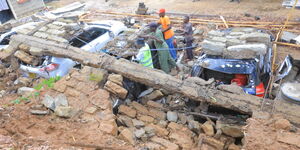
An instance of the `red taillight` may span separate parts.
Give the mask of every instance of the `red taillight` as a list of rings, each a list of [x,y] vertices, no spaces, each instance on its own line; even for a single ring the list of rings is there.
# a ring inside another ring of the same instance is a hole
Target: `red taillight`
[[[43,68],[39,69],[41,71],[45,71],[50,72],[57,69],[59,66],[59,64],[50,64],[48,65]]]

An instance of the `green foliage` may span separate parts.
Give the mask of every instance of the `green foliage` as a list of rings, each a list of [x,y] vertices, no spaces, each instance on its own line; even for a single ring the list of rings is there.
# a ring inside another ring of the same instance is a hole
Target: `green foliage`
[[[51,77],[53,78],[46,79],[42,81],[37,85],[33,88],[38,91],[39,91],[43,88],[47,87],[49,88],[53,88],[55,82],[56,82],[62,78],[59,76],[55,76],[57,77]],[[23,101],[28,101],[32,98],[37,98],[40,94],[40,92],[35,92],[26,97],[19,97],[16,99],[10,102],[13,104],[19,104]]]
[[[20,97],[10,102],[14,104],[19,104],[23,101],[29,101],[29,98],[30,96],[26,97]]]
[[[90,74],[89,80],[98,82],[102,81],[103,77],[103,75],[101,74]]]
[[[57,77],[52,77],[48,79],[43,80],[43,81],[34,87],[34,89],[38,90],[38,91],[42,89],[44,87],[53,88],[55,82],[56,82],[62,78],[59,76],[55,76]]]

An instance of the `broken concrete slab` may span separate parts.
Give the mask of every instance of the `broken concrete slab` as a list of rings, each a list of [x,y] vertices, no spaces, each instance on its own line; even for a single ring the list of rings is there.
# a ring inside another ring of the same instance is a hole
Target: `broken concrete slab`
[[[244,45],[239,45],[229,46],[223,53],[226,58],[237,59],[249,59],[254,58],[259,55],[263,55],[266,54],[267,50],[267,46],[264,44],[242,44]]]

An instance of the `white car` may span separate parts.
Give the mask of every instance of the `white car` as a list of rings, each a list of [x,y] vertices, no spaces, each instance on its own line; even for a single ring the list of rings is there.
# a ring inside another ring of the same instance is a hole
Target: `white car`
[[[85,51],[92,52],[100,52],[101,50],[107,43],[127,29],[127,28],[122,22],[116,21],[109,20],[105,21],[100,21],[89,23],[85,23],[82,32],[77,33],[69,42],[70,45],[80,48]],[[66,58],[61,58],[49,56],[46,56],[44,61],[42,65],[37,67],[21,64],[20,69],[26,72],[40,76],[44,78],[47,78],[59,76],[64,76],[78,63],[70,59]]]
[[[8,46],[10,39],[11,36],[17,34],[18,31],[25,28],[33,28],[39,24],[39,22],[32,22],[28,23],[21,25],[17,27],[12,28],[10,31],[0,35],[0,51],[8,47]]]

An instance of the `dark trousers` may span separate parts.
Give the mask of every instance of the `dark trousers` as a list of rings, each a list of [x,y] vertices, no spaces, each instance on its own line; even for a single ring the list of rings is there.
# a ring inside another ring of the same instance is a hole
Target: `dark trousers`
[[[191,48],[192,46],[192,41],[186,41],[186,47],[190,47],[188,48],[186,48],[187,59],[193,59],[193,48]]]

